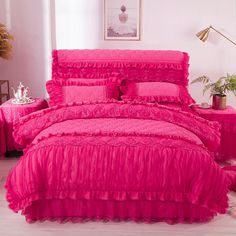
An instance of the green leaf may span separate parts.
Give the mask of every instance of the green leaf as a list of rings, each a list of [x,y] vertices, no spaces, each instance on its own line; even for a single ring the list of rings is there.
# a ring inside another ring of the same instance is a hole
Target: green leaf
[[[193,84],[197,82],[203,82],[201,83],[206,84],[210,82],[210,80],[207,76],[203,75],[204,76],[201,76],[193,80],[190,84]]]
[[[226,76],[220,77],[217,81],[213,82],[208,77],[204,75],[197,78],[193,80],[190,84],[196,83],[197,82],[202,82],[204,86],[203,93],[204,95],[207,90],[210,90],[210,96],[217,94],[224,95],[229,92],[233,92],[236,97],[236,74],[231,74],[233,75],[227,74]]]
[[[211,89],[213,85],[212,83],[205,85],[203,91],[203,96],[205,94],[207,90]]]

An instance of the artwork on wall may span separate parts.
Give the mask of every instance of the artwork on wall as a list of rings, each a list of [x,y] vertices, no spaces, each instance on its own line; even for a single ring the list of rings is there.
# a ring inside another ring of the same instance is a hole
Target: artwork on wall
[[[140,40],[140,0],[104,0],[104,40]]]

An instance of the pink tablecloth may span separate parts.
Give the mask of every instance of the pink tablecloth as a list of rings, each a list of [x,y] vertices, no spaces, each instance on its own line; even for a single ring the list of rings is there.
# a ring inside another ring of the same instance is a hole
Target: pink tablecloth
[[[6,149],[5,137],[4,130],[4,119],[1,109],[0,110],[0,156],[5,153]]]
[[[4,126],[6,147],[6,151],[21,150],[24,148],[15,143],[14,139],[12,135],[13,127],[13,123],[19,119],[19,118],[36,111],[47,108],[48,106],[46,100],[37,98],[34,103],[30,104],[20,105],[11,103],[12,99],[9,100],[1,105],[0,107],[2,114],[2,118],[5,122]]]
[[[218,121],[221,125],[221,143],[217,158],[220,160],[232,159],[236,159],[236,109],[233,108],[229,106],[224,110],[203,109],[195,106],[192,108],[202,117],[206,119],[214,121]]]

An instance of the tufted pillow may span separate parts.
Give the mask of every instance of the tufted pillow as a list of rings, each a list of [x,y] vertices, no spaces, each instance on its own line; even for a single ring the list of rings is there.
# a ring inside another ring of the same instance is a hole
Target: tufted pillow
[[[191,97],[188,92],[186,88],[183,86],[172,83],[164,82],[129,82],[129,81],[123,86],[121,86],[121,90],[123,95],[121,96],[122,100],[137,100],[149,102],[172,103],[177,103],[181,104],[188,105],[195,102]]]
[[[50,98],[50,103],[49,101],[50,106],[66,103],[76,102],[89,101],[97,101],[113,99],[119,99],[119,82],[116,78],[102,79],[95,79],[91,80],[85,79],[79,79],[71,79],[63,80],[63,79],[47,81],[46,87]]]

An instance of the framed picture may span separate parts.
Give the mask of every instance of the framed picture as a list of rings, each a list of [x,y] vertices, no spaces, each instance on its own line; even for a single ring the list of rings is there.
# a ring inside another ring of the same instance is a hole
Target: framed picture
[[[104,40],[140,40],[140,0],[104,0]]]

